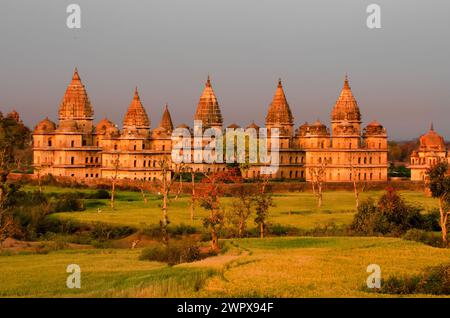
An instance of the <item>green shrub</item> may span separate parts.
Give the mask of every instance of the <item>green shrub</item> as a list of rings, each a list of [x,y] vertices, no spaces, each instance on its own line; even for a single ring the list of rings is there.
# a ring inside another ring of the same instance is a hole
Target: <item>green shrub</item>
[[[134,228],[127,226],[114,226],[110,225],[100,222],[94,222],[92,228],[90,232],[90,236],[95,240],[97,240],[101,242],[106,241],[112,239],[116,239],[128,236],[135,232]]]
[[[435,247],[443,247],[443,244],[442,239],[440,234],[436,234],[432,232],[428,232],[423,230],[417,229],[411,229],[406,232],[402,237],[403,239],[408,240],[419,242]]]
[[[353,221],[350,227],[352,230],[358,233],[364,233],[368,235],[372,235],[376,230],[377,224],[379,221],[379,214],[372,198],[368,198],[368,199],[362,202],[359,206],[357,212],[354,217]]]
[[[376,205],[371,197],[360,204],[352,222],[350,229],[356,233],[368,235],[391,235],[398,236],[410,229],[415,228],[424,228],[424,219],[420,212],[420,208],[407,204],[399,194],[393,189],[389,189],[381,197]]]
[[[88,198],[91,199],[109,199],[110,197],[110,192],[105,189],[99,189],[93,193],[89,194]]]
[[[164,262],[171,266],[181,263],[192,262],[201,259],[200,249],[194,242],[184,241],[180,241],[178,242],[170,242],[167,246],[162,244],[154,247],[146,248],[141,252],[139,259],[153,261]]]
[[[80,198],[83,196],[76,192],[69,192],[67,193],[61,194],[57,200],[52,202],[52,206],[51,210],[54,212],[65,212],[80,211],[84,211],[86,208],[84,199]]]
[[[181,236],[194,234],[198,233],[197,229],[195,227],[181,223],[182,224],[174,225],[169,225],[167,229],[168,232],[171,237],[179,237]],[[162,229],[160,225],[154,225],[144,228],[141,232],[141,233],[151,238],[157,239],[161,239],[163,235],[162,233]]]
[[[190,225],[187,225],[183,223],[180,224],[173,227],[169,226],[168,228],[169,234],[178,235],[186,235],[193,234],[197,233],[197,232],[196,228]]]
[[[400,277],[392,276],[382,282],[381,289],[377,292],[389,294],[422,294],[445,295],[450,295],[450,264],[445,264],[427,268],[421,274],[408,277]]]
[[[422,216],[423,220],[422,222],[423,222],[421,229],[428,231],[441,231],[440,223],[439,222],[440,218],[440,214],[439,209],[432,209],[429,213],[425,214]]]

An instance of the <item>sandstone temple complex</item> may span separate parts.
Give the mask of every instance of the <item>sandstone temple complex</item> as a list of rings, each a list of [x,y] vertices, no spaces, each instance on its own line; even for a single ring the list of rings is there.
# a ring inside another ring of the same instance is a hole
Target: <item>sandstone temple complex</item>
[[[59,120],[57,124],[47,118],[38,123],[34,129],[33,138],[34,165],[38,173],[82,179],[111,178],[146,180],[160,179],[162,176],[161,159],[171,157],[173,124],[167,104],[163,109],[162,117],[158,124],[153,126],[136,89],[120,128],[105,117],[94,125],[94,110],[77,70],[75,70],[72,80],[66,91],[59,108]],[[306,122],[298,127],[294,126],[294,119],[280,79],[266,116],[265,128],[279,128],[279,169],[269,177],[279,179],[294,179],[312,181],[320,169],[323,180],[329,182],[370,181],[387,181],[387,136],[386,129],[376,121],[371,122],[363,128],[360,110],[346,77],[340,94],[331,112],[331,128],[317,120],[310,124]],[[194,119],[202,121],[204,128],[213,127],[223,130],[223,120],[219,104],[209,78],[208,78],[198,104]],[[189,164],[190,168],[197,172],[208,172],[227,168],[225,164],[210,164],[202,162]],[[251,166],[244,174],[245,179],[259,177],[260,170],[257,164]],[[257,124],[253,123],[245,128],[261,129]],[[176,127],[189,128],[184,123]],[[230,128],[238,128],[237,124],[231,124]]]
[[[425,181],[427,176],[427,170],[437,163],[442,162],[449,162],[447,150],[445,143],[444,138],[435,131],[432,124],[431,125],[430,130],[419,138],[419,148],[412,152],[410,160],[411,176],[411,180],[416,181]]]

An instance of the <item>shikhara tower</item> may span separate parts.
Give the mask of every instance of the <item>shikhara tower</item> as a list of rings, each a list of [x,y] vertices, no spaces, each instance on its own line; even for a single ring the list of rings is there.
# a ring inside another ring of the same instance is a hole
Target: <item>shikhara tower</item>
[[[59,120],[57,124],[46,118],[36,125],[33,137],[35,173],[76,178],[87,181],[103,178],[117,178],[135,180],[151,180],[161,178],[161,169],[159,164],[163,158],[171,158],[172,142],[171,135],[174,127],[168,105],[164,105],[162,115],[158,127],[152,128],[150,119],[137,88],[134,91],[131,102],[125,114],[121,129],[105,117],[94,126],[94,111],[86,90],[76,69],[59,108]],[[324,172],[324,180],[330,182],[337,182],[357,180],[366,181],[387,181],[387,136],[385,128],[375,120],[362,129],[362,116],[346,75],[339,97],[332,110],[331,119],[331,130],[324,124],[317,120],[310,125],[306,122],[295,129],[294,119],[281,80],[278,81],[273,99],[268,108],[265,125],[267,129],[275,128],[279,129],[279,169],[270,176],[275,179],[284,179],[311,180],[314,169],[321,168]],[[194,119],[202,121],[203,128],[215,128],[223,131],[223,117],[209,75],[196,109]],[[202,162],[190,165],[194,171],[203,172],[226,169],[226,164],[211,164]],[[260,174],[260,166],[255,164],[243,173],[245,178],[254,178]],[[253,122],[246,128],[253,128],[258,132],[260,127]],[[176,127],[191,129],[185,124],[180,124]],[[235,123],[228,128],[239,128]]]

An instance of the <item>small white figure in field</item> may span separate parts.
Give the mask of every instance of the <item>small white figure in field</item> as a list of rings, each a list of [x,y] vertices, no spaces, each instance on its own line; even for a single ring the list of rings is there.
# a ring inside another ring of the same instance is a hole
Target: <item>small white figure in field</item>
[[[99,207],[97,210],[97,213],[101,213],[102,211]]]
[[[131,249],[134,249],[140,241],[140,239],[137,239],[132,241]]]

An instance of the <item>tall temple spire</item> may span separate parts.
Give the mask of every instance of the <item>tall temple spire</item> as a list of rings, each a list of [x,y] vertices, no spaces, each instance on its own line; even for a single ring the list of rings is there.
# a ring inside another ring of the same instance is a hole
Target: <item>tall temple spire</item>
[[[354,121],[361,122],[361,116],[360,111],[355,98],[352,92],[349,84],[348,75],[345,75],[344,83],[343,87],[334,107],[332,113],[332,121]]]
[[[202,121],[202,125],[206,128],[211,127],[222,127],[223,121],[219,105],[215,94],[211,84],[210,76],[208,76],[205,87],[198,103],[198,104],[194,119]]]
[[[165,128],[168,131],[173,131],[173,125],[170,113],[168,108],[168,104],[166,103],[162,117],[160,122],[159,127]]]
[[[93,120],[93,110],[88,96],[85,88],[81,81],[77,68],[75,68],[71,83],[69,84],[67,88],[59,109],[59,116],[60,120]]]
[[[124,129],[150,129],[150,121],[148,116],[141,102],[138,91],[137,86],[134,92],[134,96],[132,101],[128,109],[123,121],[123,125]]]
[[[279,79],[277,88],[271,104],[270,104],[268,112],[266,116],[266,126],[277,125],[293,125],[294,119],[285,95],[281,79]]]
[[[351,89],[349,83],[348,75],[346,72],[344,82],[344,89]]]
[[[72,79],[73,80],[80,80],[80,79],[77,67],[75,67],[74,72]]]

